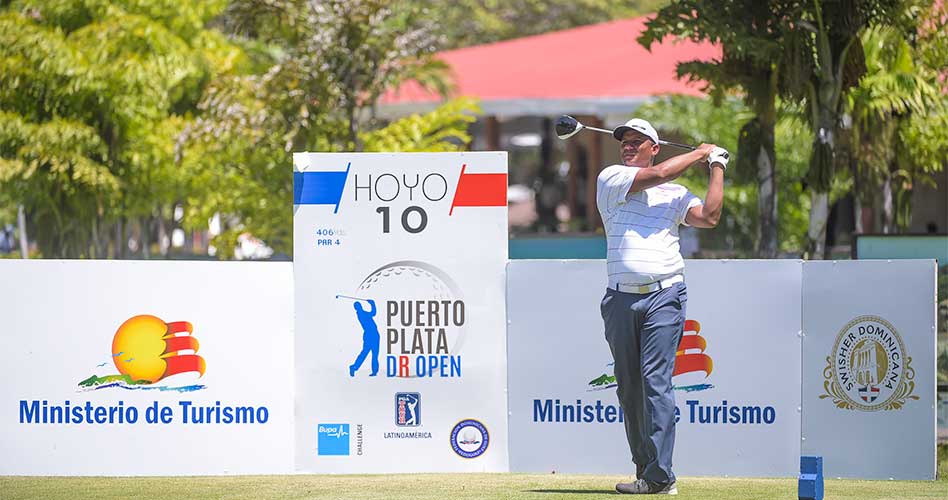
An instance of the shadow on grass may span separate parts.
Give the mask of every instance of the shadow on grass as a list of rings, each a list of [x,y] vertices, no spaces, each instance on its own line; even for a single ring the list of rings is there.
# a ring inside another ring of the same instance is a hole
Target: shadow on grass
[[[565,494],[594,494],[598,495],[607,494],[617,494],[616,490],[587,490],[565,489],[532,489],[525,492],[534,493],[542,493]]]

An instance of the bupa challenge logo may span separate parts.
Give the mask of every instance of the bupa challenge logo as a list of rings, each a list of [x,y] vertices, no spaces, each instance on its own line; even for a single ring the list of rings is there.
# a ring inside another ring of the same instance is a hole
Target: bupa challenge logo
[[[361,347],[347,367],[349,377],[363,376],[453,378],[462,377],[462,357],[460,353],[465,339],[466,307],[460,290],[450,276],[431,264],[415,261],[398,261],[386,265],[372,272],[350,294],[337,294],[336,299],[352,310],[354,331],[361,334]]]
[[[317,454],[324,456],[346,456],[350,455],[350,424],[332,423],[330,424],[318,424],[317,429]]]
[[[450,435],[450,444],[455,453],[464,458],[470,459],[478,457],[485,453],[489,445],[490,439],[487,428],[479,421],[474,419],[468,419],[458,422],[453,428]]]
[[[715,387],[706,381],[713,369],[713,360],[705,351],[707,347],[707,340],[700,335],[701,325],[697,320],[685,320],[684,331],[676,353],[675,366],[673,374],[674,389],[686,392],[702,391]],[[616,380],[614,374],[604,373],[588,383],[588,391],[600,391],[616,387]],[[612,367],[614,363],[606,365]]]
[[[911,399],[918,400],[918,396],[913,394],[915,387],[914,379],[915,371],[911,366],[912,358],[908,355],[900,335],[891,323],[877,316],[861,316],[852,320],[842,328],[837,336],[831,355],[826,358],[827,364],[823,371],[824,383],[824,394],[819,395],[820,399],[831,399],[837,408],[862,411],[899,410]]]
[[[166,322],[153,315],[137,315],[125,321],[118,329],[113,337],[110,360],[97,364],[96,369],[105,369],[111,362],[119,374],[93,375],[78,383],[81,391],[98,390],[117,387],[128,390],[153,390],[187,392],[204,389],[204,385],[196,384],[175,386],[160,383],[173,375],[189,372],[195,372],[202,377],[206,368],[205,360],[196,352],[200,349],[198,341],[194,336],[191,323],[184,321]]]

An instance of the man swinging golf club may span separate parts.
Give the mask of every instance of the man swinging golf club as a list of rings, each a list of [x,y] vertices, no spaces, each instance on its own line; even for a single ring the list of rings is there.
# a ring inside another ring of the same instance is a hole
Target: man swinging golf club
[[[613,356],[618,398],[625,414],[625,430],[636,470],[636,481],[616,484],[618,493],[637,494],[677,494],[672,459],[675,437],[675,402],[672,381],[676,352],[683,333],[687,295],[683,275],[684,263],[679,251],[679,224],[708,229],[716,226],[723,205],[723,178],[728,159],[728,151],[711,144],[701,144],[698,148],[655,165],[653,161],[660,149],[659,137],[653,126],[643,119],[632,119],[612,132],[620,142],[622,165],[609,166],[599,174],[597,184],[597,205],[606,231],[608,287],[601,303],[606,338]],[[710,181],[705,203],[681,185],[670,183],[693,165],[710,165]]]

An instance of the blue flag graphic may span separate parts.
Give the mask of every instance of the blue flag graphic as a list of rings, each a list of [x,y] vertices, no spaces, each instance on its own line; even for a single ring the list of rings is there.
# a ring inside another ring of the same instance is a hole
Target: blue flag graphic
[[[345,171],[294,172],[294,205],[335,205],[334,213],[337,213],[344,189],[351,163],[349,163]]]

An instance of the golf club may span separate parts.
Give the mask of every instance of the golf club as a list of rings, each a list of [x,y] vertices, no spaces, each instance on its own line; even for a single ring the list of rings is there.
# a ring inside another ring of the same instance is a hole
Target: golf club
[[[556,133],[559,138],[564,140],[571,137],[584,129],[590,130],[613,135],[613,131],[599,128],[586,126],[573,117],[568,115],[562,115],[556,120],[555,127]],[[664,145],[673,146],[689,150],[697,149],[693,146],[661,140],[659,140],[659,145]]]
[[[368,299],[354,297],[340,294],[335,296],[336,299],[342,298],[347,299],[359,301],[364,301]]]

